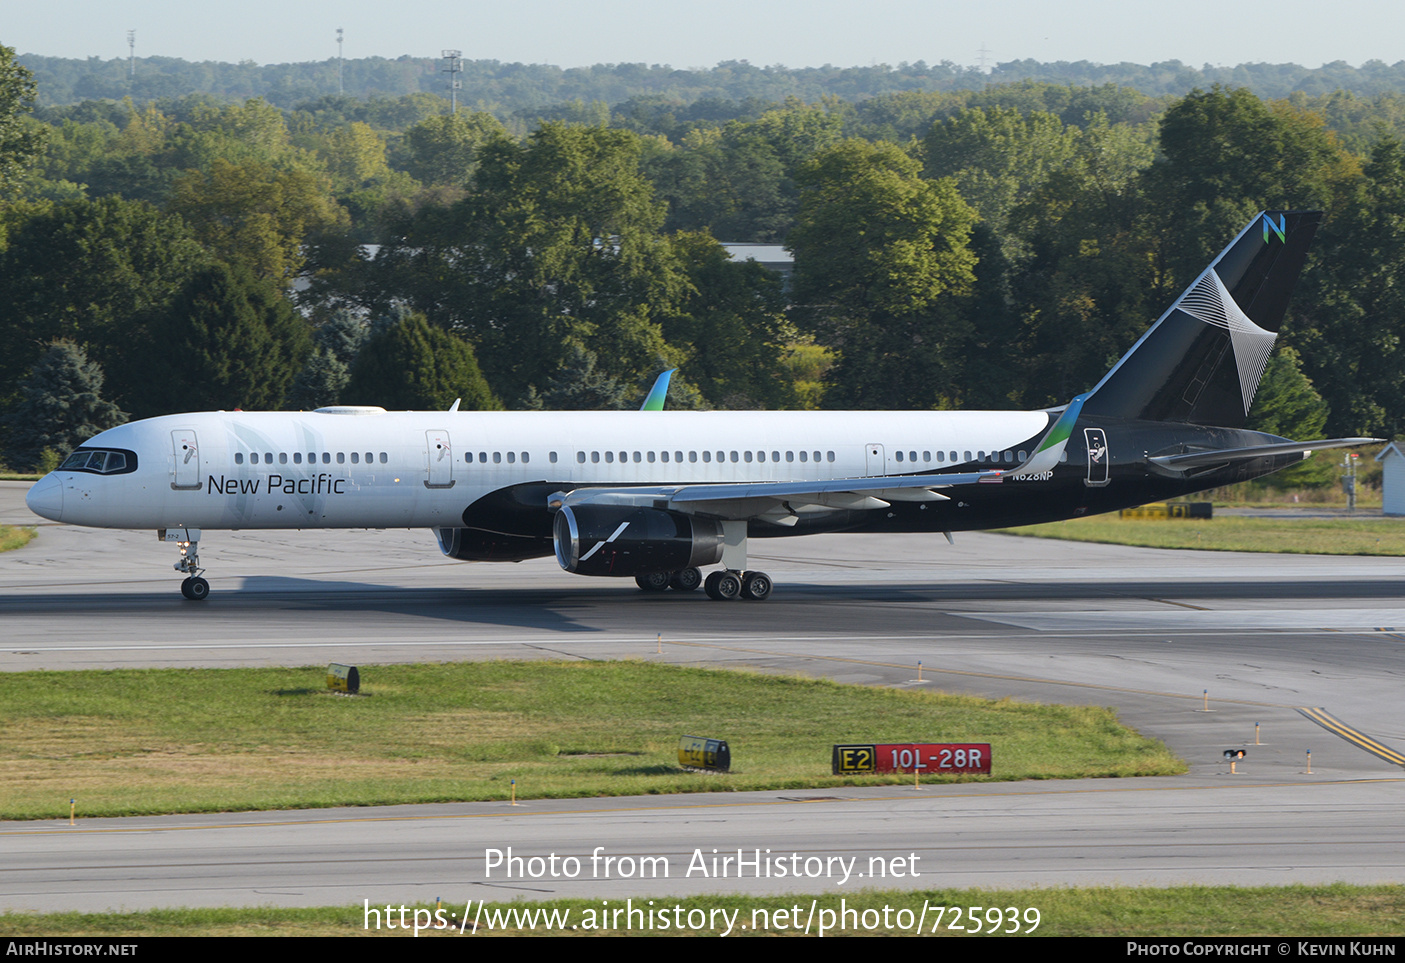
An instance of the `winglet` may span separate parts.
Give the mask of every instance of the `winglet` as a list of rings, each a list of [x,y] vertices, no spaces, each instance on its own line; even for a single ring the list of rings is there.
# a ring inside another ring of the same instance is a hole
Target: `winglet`
[[[659,375],[639,410],[644,411],[659,411],[663,410],[671,375],[677,368],[666,370]]]
[[[451,413],[456,412],[460,409],[461,398],[456,398],[455,402],[452,405],[447,411]]]

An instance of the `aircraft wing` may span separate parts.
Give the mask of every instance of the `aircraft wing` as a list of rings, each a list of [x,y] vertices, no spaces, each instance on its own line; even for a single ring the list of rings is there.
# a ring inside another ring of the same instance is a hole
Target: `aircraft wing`
[[[1384,439],[1358,437],[1295,442],[1229,449],[1215,449],[1152,457],[1147,460],[1153,464],[1173,470],[1181,470],[1215,465],[1267,456],[1301,453],[1305,458],[1316,450],[1351,447],[1382,442]]]
[[[660,508],[727,519],[765,518],[780,524],[794,524],[799,513],[842,509],[865,510],[887,507],[892,501],[925,502],[949,500],[935,489],[974,484],[1001,483],[1006,472],[997,470],[975,472],[871,477],[793,482],[751,482],[652,487],[586,488],[551,495],[550,504],[553,508],[591,504],[631,505]]]

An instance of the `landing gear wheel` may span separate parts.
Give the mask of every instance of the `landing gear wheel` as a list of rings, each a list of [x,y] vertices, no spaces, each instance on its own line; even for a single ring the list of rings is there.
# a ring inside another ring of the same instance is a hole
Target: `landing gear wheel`
[[[760,601],[764,601],[769,598],[773,590],[773,583],[769,576],[761,572],[748,572],[743,575],[741,585],[741,596],[746,599]]]
[[[186,599],[194,601],[203,601],[208,597],[210,590],[209,582],[201,577],[196,576],[185,579],[181,584],[181,592]]]
[[[729,601],[735,599],[742,593],[742,582],[737,573],[725,571],[711,573],[707,578],[704,587],[709,597],[718,601]]]
[[[651,592],[661,592],[666,590],[670,583],[670,574],[666,572],[657,572],[638,575],[635,580],[640,589]]]
[[[694,591],[702,585],[703,579],[701,571],[696,568],[689,568],[673,573],[669,581],[669,586],[678,591]]]

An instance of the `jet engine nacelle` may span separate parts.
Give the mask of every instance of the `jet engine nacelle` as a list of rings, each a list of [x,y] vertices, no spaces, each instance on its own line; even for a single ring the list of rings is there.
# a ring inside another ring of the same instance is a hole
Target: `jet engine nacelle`
[[[594,576],[632,576],[660,572],[673,572],[720,562],[723,550],[723,530],[720,522],[677,512],[651,508],[603,505],[581,505],[559,509],[553,522],[554,545],[559,565],[570,573]]]

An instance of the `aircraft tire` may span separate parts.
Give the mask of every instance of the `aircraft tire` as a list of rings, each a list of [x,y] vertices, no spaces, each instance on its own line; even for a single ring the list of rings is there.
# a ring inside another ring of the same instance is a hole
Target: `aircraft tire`
[[[702,585],[703,579],[701,571],[696,568],[687,568],[673,573],[669,581],[669,586],[678,591],[694,591]]]
[[[769,576],[761,572],[748,572],[743,575],[741,586],[741,593],[742,597],[749,600],[764,601],[769,598],[773,590],[773,583]]]
[[[181,588],[184,597],[193,601],[203,601],[208,597],[210,589],[208,581],[197,576],[188,578],[183,581]]]
[[[708,578],[705,585],[705,589],[710,598],[717,601],[731,601],[741,596],[742,582],[737,573],[726,571],[712,573]]]
[[[652,592],[661,592],[666,590],[670,583],[670,573],[664,572],[642,574],[635,577],[636,583],[641,590]]]

